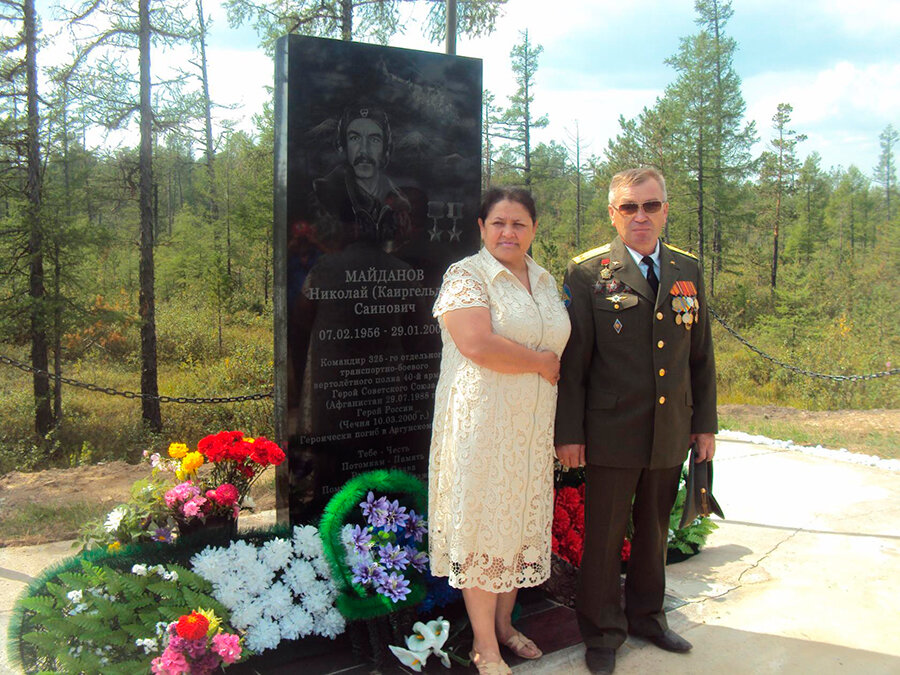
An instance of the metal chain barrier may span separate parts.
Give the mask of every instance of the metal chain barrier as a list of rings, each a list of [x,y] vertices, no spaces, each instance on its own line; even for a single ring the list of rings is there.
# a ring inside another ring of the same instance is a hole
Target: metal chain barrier
[[[274,391],[231,397],[186,397],[152,396],[130,391],[120,391],[115,389],[82,382],[61,376],[57,377],[50,372],[35,368],[25,363],[0,355],[0,362],[10,365],[26,372],[45,374],[52,380],[91,391],[132,399],[157,400],[162,403],[219,404],[261,400],[274,397]],[[797,367],[777,359],[753,345],[726,323],[710,305],[708,311],[718,323],[730,334],[742,344],[758,355],[776,365],[798,374],[836,381],[865,381],[900,374],[900,368],[862,375],[841,375],[821,373]]]
[[[0,355],[0,363],[5,363],[26,372],[47,375],[51,380],[87,390],[130,399],[157,400],[162,403],[216,404],[263,400],[274,396],[274,390],[266,392],[247,395],[228,397],[174,397],[158,395],[154,396],[130,391],[120,391],[110,387],[103,387],[93,384],[85,383],[61,376],[57,376],[47,371],[35,368],[25,363]]]
[[[895,368],[885,371],[861,375],[838,375],[821,373],[800,368],[779,360],[764,352],[750,343],[732,328],[708,305],[709,312],[724,329],[747,348],[763,358],[775,364],[798,374],[836,381],[862,381],[900,374],[900,368]]]

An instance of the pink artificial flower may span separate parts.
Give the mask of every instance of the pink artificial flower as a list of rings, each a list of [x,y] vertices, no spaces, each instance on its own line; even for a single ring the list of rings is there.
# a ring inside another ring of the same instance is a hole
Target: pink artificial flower
[[[220,656],[226,665],[230,665],[236,662],[240,658],[242,650],[240,643],[240,639],[237,635],[225,633],[217,633],[212,640],[212,648],[214,652]]]
[[[238,489],[233,485],[229,483],[224,483],[215,490],[215,497],[214,501],[223,506],[227,507],[236,504],[240,495]]]
[[[159,675],[184,675],[190,672],[190,666],[185,656],[181,653],[168,646],[161,656],[153,660],[151,664],[152,673]]]
[[[204,497],[196,496],[184,503],[182,510],[185,516],[192,517],[199,515],[201,512],[201,508],[207,501]]]
[[[167,507],[172,508],[178,504],[186,501],[200,494],[200,490],[190,481],[186,481],[172,488],[166,492],[164,497]]]

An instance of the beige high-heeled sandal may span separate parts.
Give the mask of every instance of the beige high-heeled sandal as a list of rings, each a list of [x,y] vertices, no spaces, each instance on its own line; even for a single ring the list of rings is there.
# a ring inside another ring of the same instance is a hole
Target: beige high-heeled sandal
[[[510,649],[515,655],[521,658],[532,660],[540,658],[543,654],[539,647],[530,639],[516,630],[508,639],[503,642],[503,645]]]
[[[484,662],[480,653],[473,650],[469,652],[469,658],[478,671],[479,675],[512,675],[512,672],[508,665],[501,659],[500,661]]]

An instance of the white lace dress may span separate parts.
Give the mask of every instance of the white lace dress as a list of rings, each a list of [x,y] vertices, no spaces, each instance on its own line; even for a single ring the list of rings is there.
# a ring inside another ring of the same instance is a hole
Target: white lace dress
[[[552,276],[529,258],[527,262],[532,295],[517,278],[485,249],[451,266],[446,273],[433,310],[440,323],[443,345],[441,369],[437,386],[429,468],[429,544],[432,574],[449,577],[450,585],[459,588],[476,587],[495,592],[541,584],[550,574],[552,502],[553,434],[557,389],[537,374],[504,374],[481,367],[462,356],[448,333],[442,316],[448,311],[470,307],[489,307],[494,332],[529,348],[550,350],[561,356],[570,332],[569,319]]]

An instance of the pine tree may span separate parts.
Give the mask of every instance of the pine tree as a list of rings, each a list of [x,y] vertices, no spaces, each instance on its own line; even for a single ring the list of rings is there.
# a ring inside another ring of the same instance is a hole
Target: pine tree
[[[509,167],[521,172],[522,181],[527,188],[532,182],[531,168],[532,133],[534,129],[545,128],[549,122],[546,115],[537,116],[533,109],[535,80],[539,57],[543,50],[543,46],[531,44],[527,30],[520,33],[522,40],[510,50],[512,68],[518,89],[510,98],[510,105],[501,115],[497,125],[500,130],[497,135],[508,141],[512,162],[506,162]]]
[[[890,223],[892,219],[891,198],[896,189],[896,167],[894,159],[894,148],[900,140],[900,133],[889,123],[879,136],[881,151],[878,162],[874,170],[874,181],[883,187],[885,223]]]
[[[296,0],[292,2],[256,2],[252,0],[226,0],[229,22],[234,28],[250,22],[259,36],[262,46],[271,54],[276,38],[286,34],[296,34],[322,37],[339,38],[346,41],[371,39],[385,45],[394,34],[404,32],[400,14],[401,6],[417,2],[428,4],[429,10],[425,30],[432,42],[442,41],[445,36],[446,0]],[[460,0],[457,5],[457,33],[475,37],[490,34],[506,0]]]

